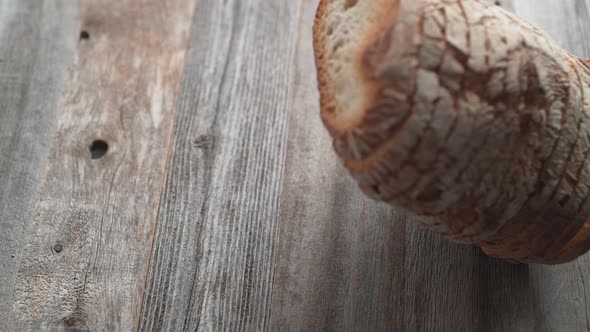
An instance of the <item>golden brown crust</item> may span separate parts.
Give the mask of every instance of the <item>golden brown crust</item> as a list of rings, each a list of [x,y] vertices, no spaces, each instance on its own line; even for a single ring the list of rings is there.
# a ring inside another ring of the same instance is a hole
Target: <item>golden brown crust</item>
[[[320,95],[320,107],[322,111],[321,113],[323,117],[324,110],[335,102],[330,89],[328,89],[329,83],[328,77],[326,77],[327,73],[327,64],[325,58],[323,46],[325,44],[324,23],[323,19],[328,5],[332,0],[320,0],[314,21],[313,30],[313,42],[316,66],[317,68],[317,76]]]
[[[374,5],[380,8],[380,15],[372,24],[363,37],[361,42],[355,48],[353,59],[355,70],[363,80],[362,84],[368,95],[367,102],[357,112],[358,116],[351,120],[343,120],[336,115],[338,108],[346,105],[338,105],[334,96],[334,90],[329,73],[326,45],[326,31],[324,19],[328,8],[335,0],[320,0],[313,25],[313,41],[320,99],[320,106],[322,119],[328,130],[334,135],[342,135],[348,130],[357,126],[362,122],[364,114],[374,105],[378,102],[378,93],[381,84],[377,81],[364,60],[366,53],[374,46],[376,42],[393,24],[399,4],[399,0],[374,0]]]

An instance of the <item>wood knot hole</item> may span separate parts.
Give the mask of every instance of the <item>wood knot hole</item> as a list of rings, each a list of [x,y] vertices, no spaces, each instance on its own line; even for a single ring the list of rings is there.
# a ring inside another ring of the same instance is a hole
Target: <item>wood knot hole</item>
[[[214,143],[214,137],[211,135],[201,135],[199,136],[193,140],[193,147],[200,149],[207,149],[211,147]]]
[[[103,140],[96,140],[90,145],[91,159],[96,160],[102,158],[108,151],[109,146],[107,142]]]
[[[69,331],[67,332],[74,331],[89,331],[88,327],[84,319],[77,317],[71,317],[65,320],[65,331]]]
[[[90,35],[88,31],[86,30],[82,30],[80,33],[80,37],[79,35],[80,40],[86,40],[90,39]]]

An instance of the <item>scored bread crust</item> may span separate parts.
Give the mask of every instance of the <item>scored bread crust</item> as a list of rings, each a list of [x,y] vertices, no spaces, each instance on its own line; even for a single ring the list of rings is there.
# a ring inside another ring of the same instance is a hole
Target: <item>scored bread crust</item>
[[[590,72],[586,64],[557,47],[546,34],[515,16],[482,0],[465,1],[461,0],[320,0],[313,28],[314,46],[320,94],[321,117],[332,137],[335,150],[364,192],[373,198],[406,208],[421,216],[423,226],[453,240],[478,244],[487,254],[518,262],[539,262],[553,264],[569,261],[590,249],[590,204],[586,204],[590,193],[590,172],[584,172],[575,157],[590,155],[590,144],[580,143],[579,137],[590,136],[590,126],[576,126],[590,101]],[[357,28],[345,42],[351,43],[348,61],[342,64],[355,75],[345,83],[334,71],[334,60],[330,48],[328,18],[335,6],[358,5],[359,2],[379,14]],[[336,98],[337,93],[345,94],[348,99]],[[341,92],[338,84],[345,84],[345,89]]]

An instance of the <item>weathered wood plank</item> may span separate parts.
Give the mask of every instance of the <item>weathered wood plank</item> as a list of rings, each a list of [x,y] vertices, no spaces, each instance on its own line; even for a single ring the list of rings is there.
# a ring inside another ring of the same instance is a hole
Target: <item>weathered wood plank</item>
[[[309,30],[317,1],[305,1],[296,66],[298,80],[294,88],[294,109],[291,113],[285,179],[273,297],[272,327],[276,330],[378,330],[473,331],[573,331],[586,330],[586,293],[583,280],[588,277],[590,265],[577,263],[553,268],[537,266],[511,265],[485,256],[473,247],[452,244],[416,227],[412,217],[400,210],[370,201],[361,194],[339,163],[331,149],[327,133],[319,122],[318,100]],[[580,2],[526,1],[499,1],[504,8],[516,10],[527,18],[552,32],[551,27],[536,20],[530,12],[532,8],[555,22],[554,29],[568,25],[568,38],[579,36],[587,42],[590,32],[580,22],[588,22],[571,10],[566,15],[564,8],[576,8],[576,12],[585,11]],[[588,255],[580,260],[586,263]]]
[[[70,39],[80,36],[74,62],[70,69],[57,118],[57,129],[49,145],[49,155],[44,164],[39,193],[26,237],[21,240],[26,243],[11,303],[12,311],[6,323],[6,331],[78,330],[130,331],[137,328],[151,244],[153,237],[161,189],[164,182],[166,159],[180,86],[192,15],[196,0],[175,0],[102,1],[82,0],[80,4],[79,30]],[[93,160],[89,148],[98,139],[108,142],[108,152],[101,158]]]
[[[278,218],[288,115],[291,106],[290,89],[293,79],[293,63],[300,1],[230,0],[201,2],[194,21],[192,45],[189,54],[168,175],[163,198],[142,315],[141,331],[179,331],[264,330],[268,327],[275,241]]]
[[[72,68],[59,113],[56,104],[75,43],[78,6],[69,1],[0,1],[0,230],[0,244],[4,249],[0,261],[0,330],[77,329],[136,330],[140,313],[141,330],[249,329],[298,330],[403,330],[574,331],[589,330],[586,281],[590,274],[590,259],[587,255],[570,264],[556,267],[509,265],[486,257],[471,247],[452,244],[416,227],[412,215],[369,200],[360,193],[333,154],[328,137],[319,120],[310,28],[317,0],[288,1],[269,4],[263,0],[199,2],[171,158],[154,246],[152,240],[183,59],[187,29],[193,3],[184,1],[184,10],[152,1],[98,6],[82,1],[82,27],[88,30],[91,39],[79,41],[76,62]],[[560,44],[577,54],[589,56],[588,1],[500,1],[554,36]],[[109,152],[100,160],[89,160],[88,145],[98,137],[110,142]],[[270,299],[274,254],[277,260],[271,310]],[[15,271],[23,243],[27,245],[17,278]],[[27,212],[38,188],[43,188],[32,213]],[[150,249],[152,256],[145,295],[143,290]],[[36,182],[39,166],[45,162],[40,183]],[[57,122],[57,132],[52,140],[47,139]],[[128,40],[150,40],[145,45]]]
[[[66,74],[66,66],[72,62],[76,39],[70,37],[76,33],[77,6],[75,2],[49,0],[40,2],[36,0],[0,0],[0,249],[0,330],[6,331],[3,324],[7,319],[11,305],[10,300],[15,281],[19,259],[23,246],[23,238],[30,219],[31,204],[39,189],[38,180],[41,162],[47,155],[47,143],[56,124],[55,117]]]

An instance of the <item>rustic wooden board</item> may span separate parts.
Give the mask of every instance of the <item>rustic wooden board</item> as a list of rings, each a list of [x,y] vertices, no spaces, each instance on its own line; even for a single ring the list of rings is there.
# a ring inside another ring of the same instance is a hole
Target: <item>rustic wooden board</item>
[[[81,0],[75,34],[67,36],[77,44],[74,61],[70,67],[57,118],[57,127],[48,145],[48,158],[43,161],[40,189],[25,236],[18,239],[25,244],[11,301],[12,309],[2,331],[77,330],[131,331],[137,328],[150,250],[154,233],[160,195],[165,176],[165,166],[180,86],[191,21],[196,0],[159,1],[155,0],[122,1],[103,1]],[[102,158],[93,160],[89,148],[97,138],[106,141],[110,148]],[[65,1],[50,1],[57,11],[71,2]]]
[[[25,0],[0,0],[0,249],[0,330],[4,331],[3,326],[11,306],[10,299],[14,285],[20,256],[24,244],[23,240],[30,218],[31,204],[39,189],[38,180],[40,165],[47,155],[47,143],[54,127],[58,104],[66,74],[66,66],[72,61],[76,40],[70,37],[76,33],[76,23],[77,7],[74,2]]]
[[[288,113],[291,109],[291,88],[294,77],[293,67],[299,12],[299,1],[230,0],[199,2],[194,24],[183,89],[166,185],[163,196],[142,313],[141,331],[220,331],[224,330],[249,331],[267,330],[269,323],[274,251],[278,221],[284,157],[286,146]]]
[[[450,243],[418,228],[411,215],[365,198],[341,166],[331,149],[328,135],[320,124],[310,31],[317,0],[304,1],[296,65],[297,77],[294,88],[294,108],[291,113],[277,257],[271,322],[274,330],[336,330],[488,331],[588,331],[587,293],[584,280],[590,277],[590,267],[588,255],[571,264],[556,267],[513,265],[486,257],[473,247]],[[590,1],[561,2],[549,0],[505,1],[499,4],[524,16],[548,31],[565,47],[582,55],[590,55],[587,45],[590,38],[587,7]]]
[[[320,121],[310,31],[317,0],[277,1],[251,0],[205,1],[189,0],[157,1],[153,0],[121,1],[0,0],[0,246],[0,331],[77,330],[132,331],[247,330],[574,331],[590,331],[587,280],[590,276],[590,255],[558,267],[511,265],[485,256],[471,246],[453,244],[418,228],[413,215],[371,200],[362,195],[334,155],[328,136]],[[576,54],[590,56],[590,1],[504,0],[498,2],[546,30],[563,46]],[[88,148],[97,137],[110,143],[107,155],[92,161]],[[192,36],[184,70],[184,86],[180,89],[189,32]],[[88,32],[87,38],[79,40],[80,28]],[[189,29],[194,6],[197,12]]]

